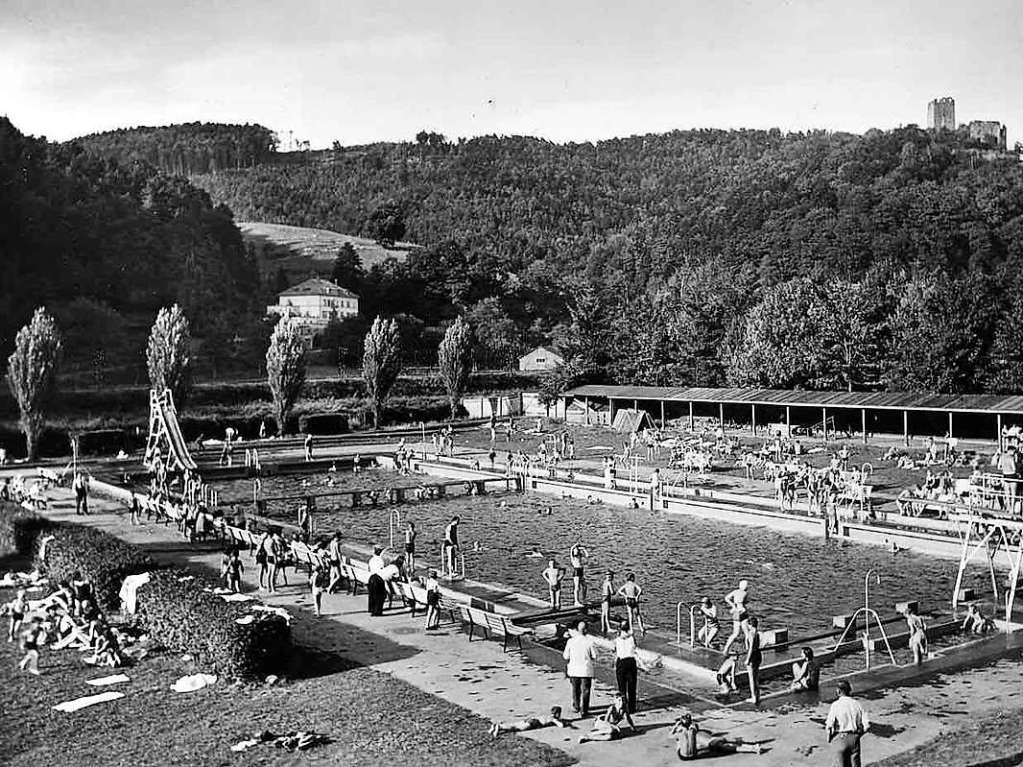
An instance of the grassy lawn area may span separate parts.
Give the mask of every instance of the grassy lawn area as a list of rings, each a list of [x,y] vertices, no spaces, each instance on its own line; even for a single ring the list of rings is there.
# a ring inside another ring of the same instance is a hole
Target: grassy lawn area
[[[1015,709],[983,717],[975,722],[939,736],[922,746],[875,763],[874,767],[987,767],[1012,767],[1023,764],[1023,709]]]
[[[223,682],[193,693],[174,693],[169,688],[177,678],[199,670],[179,655],[154,650],[145,658],[124,670],[131,682],[99,689],[84,682],[119,671],[87,667],[78,651],[41,651],[39,678],[15,669],[20,653],[14,644],[0,640],[0,752],[10,767],[49,765],[251,765],[344,764],[350,766],[393,764],[407,765],[468,764],[501,767],[511,765],[570,765],[573,761],[567,754],[525,738],[506,736],[494,741],[488,733],[488,721],[372,668],[354,667],[340,658],[306,650],[297,651],[292,678],[274,685],[245,686]],[[243,753],[231,752],[229,746],[262,730],[280,734],[293,730],[313,730],[330,738],[331,742],[296,755],[263,743]],[[108,690],[124,691],[126,697],[69,714],[51,710],[54,704]],[[0,572],[24,564],[0,559]],[[12,590],[0,590],[0,603],[14,598]]]

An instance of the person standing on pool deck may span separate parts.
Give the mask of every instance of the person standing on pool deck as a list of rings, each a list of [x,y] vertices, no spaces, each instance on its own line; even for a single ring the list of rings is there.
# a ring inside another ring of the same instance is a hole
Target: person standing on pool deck
[[[307,433],[304,439],[303,445],[304,449],[304,457],[305,461],[309,462],[313,460],[313,438],[311,433]]]
[[[861,754],[860,743],[862,736],[870,727],[870,721],[862,706],[851,697],[851,687],[847,680],[841,680],[836,685],[838,697],[830,706],[825,725],[828,741],[834,744],[833,750],[836,767],[861,767]]]
[[[743,624],[748,618],[747,604],[749,583],[744,579],[739,581],[738,587],[725,596],[725,601],[731,613],[733,620],[733,629],[724,646],[722,652],[727,655],[732,643],[742,635],[744,628]]]
[[[750,617],[745,625],[747,648],[745,661],[750,690],[749,702],[755,705],[760,704],[759,671],[762,663],[761,638],[758,628],[758,618]]]
[[[611,631],[610,618],[610,613],[611,601],[616,592],[613,580],[614,573],[610,568],[607,572],[601,588],[601,629],[603,634],[607,634]]]
[[[414,523],[409,521],[405,533],[405,543],[404,547],[409,575],[415,574],[415,546],[417,534]]]
[[[573,710],[586,718],[589,714],[590,695],[595,668],[596,653],[591,639],[587,634],[587,625],[585,621],[579,621],[577,629],[567,641],[562,657],[568,662],[566,672],[571,684]]]
[[[455,564],[457,552],[459,547],[458,534],[458,525],[461,517],[455,515],[446,528],[443,546],[448,577],[452,579],[455,575]]]
[[[561,586],[564,576],[564,572],[563,568],[558,567],[555,559],[550,559],[547,568],[541,572],[541,576],[548,585],[550,605],[553,610],[558,610],[561,606]]]
[[[570,549],[570,562],[573,569],[574,599],[574,604],[578,606],[582,605],[585,601],[587,589],[584,577],[584,566],[585,562],[588,557],[588,552],[578,542]]]
[[[642,593],[642,589],[635,581],[635,573],[628,573],[626,577],[626,581],[617,593],[625,597],[625,600],[630,630],[634,631],[637,625],[644,636],[646,633],[642,620],[639,602]]]
[[[630,714],[636,714],[638,671],[636,652],[636,643],[633,633],[623,621],[619,627],[619,633],[615,640],[615,671],[618,690],[626,705],[625,710]]]

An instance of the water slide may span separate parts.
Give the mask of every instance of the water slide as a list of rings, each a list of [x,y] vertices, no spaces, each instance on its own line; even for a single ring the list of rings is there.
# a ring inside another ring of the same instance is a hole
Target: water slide
[[[176,415],[176,411],[169,390],[162,395],[156,398],[156,404],[168,438],[170,452],[183,469],[196,470],[196,465],[190,454],[180,429]]]

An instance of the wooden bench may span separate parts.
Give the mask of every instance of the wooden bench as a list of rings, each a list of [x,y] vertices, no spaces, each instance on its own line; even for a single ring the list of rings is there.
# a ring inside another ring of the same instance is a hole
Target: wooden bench
[[[424,612],[427,607],[427,590],[421,586],[404,582],[397,585],[406,606],[410,607],[410,614],[415,617],[417,606],[421,606]],[[439,592],[437,605],[438,613],[448,613],[450,623],[458,623],[456,613],[461,603],[454,599]]]
[[[533,635],[533,629],[517,626],[505,617],[495,613],[459,604],[458,609],[463,623],[469,625],[469,641],[472,641],[476,629],[482,630],[485,638],[490,638],[491,632],[503,638],[503,651],[507,652],[509,638],[513,638],[517,641],[520,652],[522,648],[522,635]]]

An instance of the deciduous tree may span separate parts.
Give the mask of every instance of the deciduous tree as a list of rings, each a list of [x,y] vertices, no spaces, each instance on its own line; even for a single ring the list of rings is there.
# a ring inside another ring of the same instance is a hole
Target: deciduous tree
[[[398,323],[393,319],[384,319],[378,316],[374,321],[364,340],[363,365],[363,374],[370,400],[376,428],[380,426],[380,413],[401,370],[401,350]]]
[[[440,374],[448,396],[452,418],[456,417],[461,397],[465,390],[471,373],[474,339],[472,328],[462,317],[458,317],[448,328],[438,348],[438,363]]]
[[[146,350],[146,359],[151,389],[159,393],[170,388],[177,410],[182,410],[191,382],[191,362],[190,349],[191,339],[189,322],[178,303],[168,307],[161,308],[151,328]]]
[[[31,321],[18,332],[15,339],[15,347],[8,359],[8,380],[10,388],[19,405],[21,429],[25,436],[28,459],[33,460],[38,456],[39,438],[45,426],[47,405],[52,394],[62,345],[61,334],[54,320],[41,306],[35,312]]]
[[[306,378],[305,347],[298,324],[290,317],[282,317],[275,326],[266,355],[266,363],[268,383],[272,393],[275,417],[278,427],[278,433],[283,435],[286,431],[287,419],[302,391]]]

